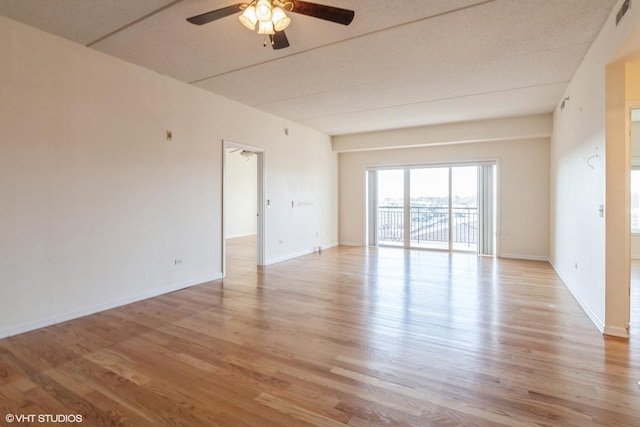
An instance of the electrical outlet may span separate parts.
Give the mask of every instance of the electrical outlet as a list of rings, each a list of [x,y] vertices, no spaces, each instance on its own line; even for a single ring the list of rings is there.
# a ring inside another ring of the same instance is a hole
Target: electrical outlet
[[[168,141],[172,141],[172,132],[171,130],[167,130],[166,133],[166,140]]]
[[[179,266],[177,265],[182,265],[183,263],[183,259],[175,259],[174,261],[174,265]]]

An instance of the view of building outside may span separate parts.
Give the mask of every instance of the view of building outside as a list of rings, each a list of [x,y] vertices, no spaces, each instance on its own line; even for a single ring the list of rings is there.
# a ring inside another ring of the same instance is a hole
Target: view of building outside
[[[449,179],[449,168],[416,168],[410,170],[410,246],[426,248],[449,249],[449,237],[451,233],[452,248],[456,250],[477,250],[478,217],[477,212],[477,166],[451,167],[451,183]],[[385,245],[404,245],[404,170],[378,170],[378,243]],[[449,186],[451,186],[451,218],[449,210]]]

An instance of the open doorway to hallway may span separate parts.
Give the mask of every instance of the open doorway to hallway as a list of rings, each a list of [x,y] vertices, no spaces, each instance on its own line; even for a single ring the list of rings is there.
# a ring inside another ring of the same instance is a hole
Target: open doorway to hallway
[[[253,235],[228,238],[226,240],[226,250],[227,254],[226,259],[226,269],[227,273],[236,273],[247,270],[250,266],[254,266],[256,262],[257,252],[257,235]]]
[[[224,180],[223,203],[224,207],[223,234],[223,274],[241,264],[245,268],[250,265],[264,265],[264,220],[263,204],[264,194],[262,185],[263,181],[263,151],[257,148],[226,142],[224,148],[223,176]]]
[[[632,259],[631,263],[630,304],[630,333],[640,334],[640,109],[631,109],[630,114],[631,169],[630,176],[630,218],[631,222],[630,226],[631,234],[631,255]]]

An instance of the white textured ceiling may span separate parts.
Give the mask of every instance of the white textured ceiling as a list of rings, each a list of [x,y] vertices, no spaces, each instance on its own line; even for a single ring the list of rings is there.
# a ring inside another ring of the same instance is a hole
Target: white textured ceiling
[[[287,33],[291,47],[277,51],[263,47],[263,37],[246,30],[233,15],[199,27],[185,22],[188,17],[233,4],[232,0],[1,0],[0,14],[254,107],[333,135],[434,124],[552,112],[586,52],[609,15],[617,0],[318,0],[314,2],[355,10],[355,20],[348,27],[293,13]]]

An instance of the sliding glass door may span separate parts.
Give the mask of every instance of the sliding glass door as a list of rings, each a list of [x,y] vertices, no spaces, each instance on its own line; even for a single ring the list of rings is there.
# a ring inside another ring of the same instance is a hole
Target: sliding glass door
[[[381,170],[377,171],[377,242],[382,245],[404,246],[404,170],[400,169],[394,169],[392,170]]]
[[[451,168],[452,219],[452,242],[453,250],[477,251],[478,233],[478,180],[479,166],[467,166],[465,167],[457,167]]]
[[[449,189],[450,179],[450,168],[417,168],[410,170],[410,208],[411,216],[410,247],[438,249],[449,249],[450,235],[450,193]]]
[[[453,165],[429,167],[408,167],[393,169],[377,169],[368,172],[370,198],[368,219],[369,227],[368,235],[370,244],[401,246],[408,248],[417,248],[479,252],[485,254],[494,254],[495,190],[495,164],[478,164],[474,165]]]

